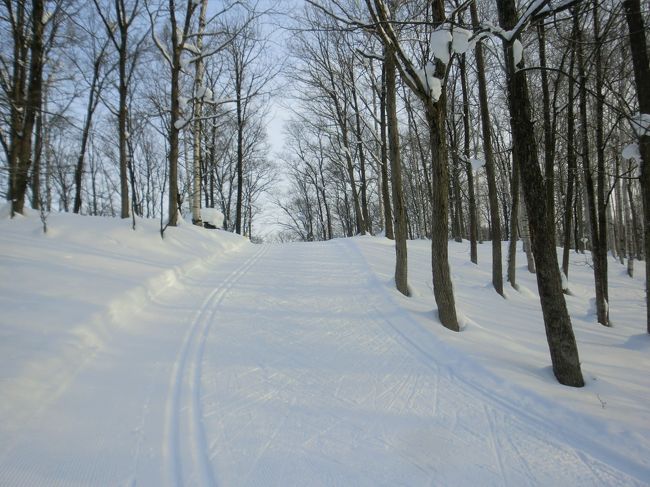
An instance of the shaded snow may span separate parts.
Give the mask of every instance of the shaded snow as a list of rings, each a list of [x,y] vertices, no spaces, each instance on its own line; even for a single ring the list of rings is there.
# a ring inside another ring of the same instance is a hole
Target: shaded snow
[[[624,159],[633,159],[637,161],[637,162],[641,162],[641,159],[639,147],[637,143],[633,143],[628,145],[624,147],[621,154]]]
[[[513,55],[514,65],[517,66],[520,64],[523,59],[523,47],[521,43],[517,38],[513,43],[512,50]]]

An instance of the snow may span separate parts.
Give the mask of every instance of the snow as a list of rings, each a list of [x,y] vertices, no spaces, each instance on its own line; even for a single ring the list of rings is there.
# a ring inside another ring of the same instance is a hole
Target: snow
[[[474,42],[470,43],[470,39],[474,33],[469,30],[457,27],[454,27],[452,35],[453,35],[452,44],[452,49],[455,53],[462,54],[466,53],[468,50],[474,46]]]
[[[512,49],[514,64],[516,66],[518,66],[521,62],[523,58],[523,47],[521,43],[517,38],[513,43]]]
[[[162,241],[156,221],[138,220],[136,232],[126,220],[50,214],[47,234],[43,234],[37,213],[9,220],[5,205],[0,216],[0,485],[440,485],[648,485],[650,474],[650,336],[645,333],[644,266],[639,265],[634,279],[627,278],[624,267],[611,262],[609,305],[614,328],[597,326],[593,301],[593,275],[584,255],[572,253],[567,301],[575,328],[586,384],[582,390],[560,386],[552,377],[534,276],[526,272],[523,257],[517,269],[522,294],[507,287],[505,300],[490,288],[490,244],[479,245],[479,266],[470,263],[468,242],[448,244],[458,309],[465,326],[461,333],[450,332],[437,323],[431,285],[430,242],[409,242],[409,283],[414,295],[408,299],[393,290],[394,242],[375,236],[307,244],[253,245],[239,236],[186,225],[167,229]]]
[[[543,9],[545,4],[549,2],[549,0],[535,0],[530,3],[528,7],[524,13],[519,19],[517,23],[513,29],[509,31],[504,33],[503,37],[507,40],[512,40],[513,37],[522,30],[523,26],[529,22],[532,16]]]
[[[640,151],[637,143],[633,143],[628,145],[623,149],[622,154],[623,159],[633,159],[640,163],[641,160]]]
[[[178,98],[179,108],[183,113],[187,108],[187,107],[189,100],[188,98],[183,96],[179,96]]]
[[[202,99],[209,102],[212,101],[213,96],[213,92],[212,91],[209,87],[205,86],[199,86],[196,91],[196,93],[195,97],[198,99]]]
[[[223,227],[224,217],[223,213],[218,210],[214,208],[201,208],[201,216],[203,221],[209,223],[215,227],[219,228]]]
[[[422,84],[429,89],[430,94],[434,101],[438,100],[442,94],[442,82],[439,78],[435,77],[435,65],[430,62],[422,69],[417,69],[416,73]]]
[[[450,44],[452,41],[452,34],[445,25],[442,29],[436,30],[431,33],[431,39],[430,44],[432,53],[437,59],[446,64],[448,64],[450,60]]]

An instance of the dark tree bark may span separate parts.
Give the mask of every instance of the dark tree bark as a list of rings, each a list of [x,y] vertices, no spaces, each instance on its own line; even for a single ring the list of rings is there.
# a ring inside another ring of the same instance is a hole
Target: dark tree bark
[[[463,106],[463,121],[464,137],[463,152],[464,160],[468,182],[469,210],[469,222],[470,258],[472,263],[477,264],[477,236],[478,230],[476,200],[475,197],[473,172],[473,168],[470,162],[470,133],[469,120],[470,116],[469,109],[469,100],[467,84],[466,63],[466,58],[464,53],[460,60],[460,66],[461,86]]]
[[[583,38],[579,28],[577,36],[577,52],[580,83],[579,94],[580,126],[582,162],[585,182],[585,188],[591,236],[591,251],[593,264],[596,301],[597,319],[599,323],[605,326],[609,326],[609,320],[606,293],[606,280],[604,276],[606,269],[606,256],[607,242],[601,240],[599,209],[600,197],[597,202],[591,167],[591,161],[589,150],[587,102],[586,71],[586,63],[583,50]],[[605,264],[603,269],[603,260]]]
[[[576,343],[562,288],[554,239],[548,225],[548,212],[545,185],[539,165],[526,76],[525,71],[518,71],[514,61],[511,43],[504,41],[503,46],[504,50],[513,142],[513,159],[520,165],[522,185],[531,228],[532,245],[537,265],[536,277],[554,374],[560,383],[570,386],[579,387],[584,386]],[[501,28],[508,31],[514,28],[518,20],[514,0],[497,0],[498,15]]]
[[[634,75],[640,112],[646,119],[650,118],[650,72],[643,16],[641,9],[640,0],[624,0],[623,5],[629,32],[629,38],[634,70]],[[647,124],[643,127],[635,127],[639,136],[639,151],[642,159],[641,170],[641,185],[643,201],[643,208],[644,248],[646,271],[647,330],[650,334],[650,128]]]
[[[382,70],[382,84],[380,102],[380,126],[381,148],[381,189],[386,238],[390,239],[394,239],[392,210],[391,209],[388,169],[387,129],[386,116],[386,82],[385,63]]]
[[[549,228],[555,228],[555,194],[554,173],[555,151],[555,135],[551,120],[551,105],[549,87],[548,73],[546,69],[546,37],[543,19],[537,25],[542,87],[543,124],[544,130],[544,163],[545,171],[544,175],[547,194],[546,193],[549,223]]]
[[[403,187],[400,155],[397,110],[395,55],[391,47],[386,46],[385,51],[386,97],[389,160],[391,165],[392,186],[394,213],[395,246],[396,252],[395,277],[396,288],[404,295],[409,296],[408,283],[407,236],[406,209],[404,204]]]
[[[569,65],[568,90],[567,127],[567,186],[565,202],[562,268],[564,275],[568,280],[569,270],[569,257],[574,197],[574,184],[577,168],[574,133],[575,129],[574,108],[575,83],[573,75],[575,60],[575,50],[574,48],[579,26],[579,17],[575,15],[572,33],[572,46]]]
[[[510,215],[510,236],[508,248],[507,280],[514,289],[517,289],[516,278],[516,247],[519,236],[518,225],[520,209],[520,168],[518,163],[513,154],[511,186],[512,200],[512,207]]]
[[[44,44],[43,40],[44,26],[43,20],[44,10],[44,0],[32,0],[29,39],[14,39],[18,48],[15,47],[14,70],[19,79],[14,79],[15,86],[12,110],[11,145],[9,166],[10,170],[10,188],[8,195],[12,203],[11,208],[12,214],[23,213],[26,193],[29,182],[29,172],[32,161],[32,144],[34,127],[37,114],[41,111],[42,97],[42,84]],[[27,75],[24,64],[28,58],[27,50],[29,50],[29,70]],[[25,32],[15,32],[14,36],[23,36]],[[26,85],[26,95],[23,100],[23,93]],[[20,5],[20,9],[24,11],[24,6]]]
[[[242,230],[243,193],[244,149],[244,124],[242,104],[242,74],[239,64],[235,63],[236,116],[237,116],[237,162],[236,166],[237,178],[236,208],[235,221],[235,233],[242,235]]]
[[[478,90],[482,127],[483,148],[488,189],[491,228],[492,248],[492,283],[497,293],[503,296],[502,254],[501,243],[502,238],[496,182],[494,157],[490,127],[490,119],[487,92],[487,83],[485,77],[485,64],[482,43],[477,43],[474,51],[476,62],[478,85]],[[473,26],[477,27],[479,23],[476,6],[476,2],[471,2],[470,9]]]

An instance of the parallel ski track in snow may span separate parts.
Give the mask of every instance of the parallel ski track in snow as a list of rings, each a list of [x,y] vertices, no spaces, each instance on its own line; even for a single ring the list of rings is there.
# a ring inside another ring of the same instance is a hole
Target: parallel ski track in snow
[[[203,424],[203,415],[201,403],[201,371],[205,344],[219,306],[227,294],[232,288],[268,250],[268,245],[262,245],[258,250],[224,280],[221,284],[211,291],[202,303],[190,323],[183,342],[178,352],[172,371],[166,407],[164,455],[169,484],[177,486],[192,484],[196,485],[209,486],[217,484],[210,460],[210,455]],[[189,465],[186,456],[184,452],[190,454]]]

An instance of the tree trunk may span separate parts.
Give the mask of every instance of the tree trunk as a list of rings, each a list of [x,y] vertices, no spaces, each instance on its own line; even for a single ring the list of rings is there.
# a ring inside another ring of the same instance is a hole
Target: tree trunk
[[[101,66],[103,62],[104,49],[102,49],[99,54],[93,65],[93,72],[88,100],[85,120],[82,132],[82,137],[80,150],[75,169],[75,198],[73,210],[74,213],[79,213],[82,205],[82,199],[81,194],[85,155],[92,122],[93,115],[97,105],[96,97],[100,94],[97,92]]]
[[[645,33],[644,18],[641,9],[640,0],[624,0],[623,5],[629,32],[629,38],[634,70],[634,74],[640,113],[646,120],[644,127],[635,127],[639,136],[639,151],[642,159],[640,180],[643,200],[643,207],[644,249],[646,272],[646,284],[647,330],[650,334],[650,128],[647,120],[650,116],[650,70]]]
[[[382,72],[382,86],[380,102],[380,126],[381,148],[381,189],[385,227],[385,236],[389,239],[394,239],[393,224],[393,220],[391,207],[388,170],[388,158],[386,118],[386,82],[385,63]]]
[[[43,25],[44,5],[44,0],[32,0],[31,25],[32,30],[29,48],[30,56],[29,75],[25,102],[17,98],[13,101],[23,108],[22,117],[17,118],[22,121],[22,126],[18,127],[12,124],[12,154],[14,162],[10,162],[11,179],[9,196],[12,202],[12,214],[18,213],[22,214],[24,210],[25,197],[29,180],[29,172],[32,159],[32,138],[37,113],[41,110],[42,96],[43,53],[44,49],[43,40],[44,23]],[[22,56],[15,59],[16,63],[20,63],[19,59],[26,59],[26,55]],[[22,86],[17,93],[22,93]],[[23,85],[19,80],[18,84]],[[15,107],[12,112],[16,111]]]
[[[531,228],[532,244],[538,270],[536,274],[540,299],[554,373],[559,382],[565,385],[579,387],[584,386],[577,347],[563,293],[554,240],[552,233],[548,227],[548,211],[545,187],[537,156],[537,152],[525,71],[517,71],[514,61],[511,43],[503,41],[513,142],[513,158],[521,168],[521,177]],[[518,20],[514,0],[497,0],[498,14],[501,28],[507,31],[513,29]]]
[[[511,184],[512,202],[512,207],[510,217],[510,236],[508,248],[508,259],[507,280],[514,289],[518,289],[516,282],[516,248],[519,235],[518,228],[518,224],[520,209],[520,168],[517,161],[513,156],[512,165],[512,180]]]
[[[623,197],[624,214],[627,220],[625,223],[626,235],[625,241],[626,239],[627,267],[627,272],[629,277],[633,278],[634,268],[634,239],[632,234],[633,228],[631,214],[631,204],[629,194],[629,180],[631,163],[628,161],[626,165],[626,169],[624,172],[626,176],[623,180],[622,199]]]
[[[43,121],[45,114],[45,110],[42,110],[37,116],[36,120],[34,160],[33,165],[31,182],[32,202],[32,208],[37,209],[41,209],[41,166],[43,147],[43,133],[45,129]],[[45,103],[43,100],[43,106]]]
[[[617,235],[616,243],[619,260],[621,265],[624,265],[627,254],[626,249],[626,227],[623,212],[623,182],[621,176],[621,163],[619,155],[617,153],[615,157],[616,163],[615,196],[616,200],[615,231]]]
[[[609,326],[608,308],[606,300],[605,283],[603,277],[603,267],[602,249],[605,248],[605,266],[606,264],[606,241],[601,241],[601,233],[599,229],[599,224],[603,224],[599,220],[598,202],[596,198],[590,163],[588,132],[587,96],[586,87],[586,70],[582,44],[583,40],[580,29],[578,31],[577,48],[578,64],[580,83],[580,97],[579,101],[581,126],[580,131],[582,143],[581,147],[586,197],[591,235],[591,249],[594,273],[597,319],[599,323],[605,326]]]
[[[128,26],[125,19],[126,13],[118,7],[117,11],[118,23],[120,31],[121,42],[119,48],[119,93],[118,126],[119,163],[121,218],[128,218],[130,214],[129,206],[128,185],[128,171],[127,124],[128,120],[127,105],[128,101],[127,70],[128,44]],[[173,89],[173,76],[172,74],[172,91]],[[170,162],[172,156],[170,150]],[[170,191],[173,189],[170,184]],[[170,133],[170,143],[172,138]],[[175,44],[173,49],[176,50]],[[171,130],[175,130],[172,126]]]
[[[361,209],[364,231],[372,234],[372,230],[371,225],[368,208],[365,151],[362,139],[362,132],[361,115],[358,104],[357,92],[354,80],[354,74],[352,68],[350,68],[350,78],[354,115],[355,113],[355,127],[354,134],[356,138],[357,151],[359,158]]]
[[[567,132],[567,186],[565,203],[562,269],[565,276],[568,281],[569,269],[569,254],[571,238],[575,175],[577,167],[574,137],[575,126],[574,103],[574,91],[575,83],[573,75],[575,60],[575,50],[574,48],[577,37],[579,25],[579,18],[576,14],[574,20],[571,41],[571,49],[569,66],[568,87]]]
[[[203,164],[203,160],[201,142],[202,121],[201,121],[203,102],[203,97],[205,96],[203,59],[201,57],[196,61],[194,90],[195,94],[195,100],[193,144],[193,181],[191,202],[192,218],[192,223],[199,226],[203,226],[201,215],[201,169]],[[202,0],[199,18],[199,22],[196,45],[199,52],[202,52],[203,46],[203,34],[205,30],[206,24],[207,0]],[[201,94],[198,90],[202,90]]]
[[[524,251],[526,256],[527,264],[527,268],[529,272],[534,274],[536,270],[531,241],[530,232],[530,226],[528,214],[525,206],[520,208],[518,214],[519,218],[518,222],[519,230],[521,237]],[[555,228],[553,226],[548,228]]]
[[[236,207],[235,226],[235,233],[242,235],[242,230],[243,180],[243,167],[244,163],[243,156],[243,119],[242,96],[242,85],[241,74],[238,68],[236,68],[236,103],[237,129],[237,166],[236,164],[237,180]]]
[[[544,176],[547,194],[546,193],[549,223],[549,230],[553,229],[553,236],[555,236],[555,204],[554,195],[555,191],[554,184],[555,135],[551,123],[551,106],[549,88],[548,74],[546,68],[546,45],[545,32],[543,20],[540,20],[537,25],[538,38],[541,73],[543,123],[544,131],[544,163],[545,171]]]
[[[385,52],[386,100],[388,138],[388,149],[391,168],[394,214],[395,246],[396,251],[395,280],[396,287],[404,296],[409,296],[408,284],[407,235],[406,211],[404,201],[399,148],[399,132],[398,128],[396,87],[395,60],[394,51],[386,45]]]
[[[464,148],[463,152],[468,186],[470,221],[469,229],[470,251],[470,258],[472,263],[477,264],[477,231],[478,227],[477,218],[477,211],[474,187],[473,168],[470,162],[470,133],[469,120],[470,116],[469,109],[469,100],[467,84],[466,63],[466,57],[464,53],[460,60],[460,69],[463,110],[464,144]]]
[[[490,119],[487,92],[487,83],[485,77],[485,66],[482,43],[478,42],[474,51],[476,63],[478,86],[478,93],[482,124],[483,148],[488,189],[488,193],[491,229],[492,249],[492,283],[497,293],[503,296],[502,254],[501,241],[502,239],[496,181],[494,157],[490,129]],[[471,2],[470,9],[472,23],[475,28],[479,25],[476,2]]]
[[[438,102],[428,104],[427,109],[427,120],[429,127],[429,132],[432,161],[432,179],[436,182],[432,188],[431,200],[432,216],[432,267],[434,294],[438,308],[439,318],[443,325],[453,331],[460,331],[455,305],[455,301],[448,260],[448,171],[447,150],[444,126],[445,126],[445,97],[441,96]]]
[[[181,67],[181,55],[182,49],[179,43],[178,34],[174,10],[175,8],[174,1],[170,0],[170,13],[172,21],[171,29],[172,45],[171,82],[171,99],[170,122],[168,139],[169,145],[169,153],[168,157],[169,165],[168,225],[175,226],[178,224],[178,210],[179,202],[178,179],[179,135],[180,106],[179,103],[179,79]]]

